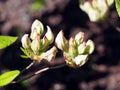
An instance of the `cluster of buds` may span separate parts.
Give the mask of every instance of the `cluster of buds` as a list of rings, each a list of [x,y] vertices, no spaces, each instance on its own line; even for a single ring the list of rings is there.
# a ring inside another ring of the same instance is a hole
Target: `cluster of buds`
[[[63,31],[60,31],[57,36],[55,40],[56,45],[59,49],[63,51],[64,58],[67,64],[71,67],[79,67],[83,65],[87,62],[89,54],[91,54],[94,50],[94,44],[92,40],[88,40],[87,42],[83,42],[84,37],[84,33],[82,32],[77,33],[75,36],[76,37],[71,37],[68,41],[64,36],[64,35]]]
[[[47,26],[47,31],[45,35],[44,35],[42,39],[42,37],[43,31],[44,33],[44,28],[42,23],[38,20],[35,20],[32,25],[31,30],[31,34],[29,39],[29,35],[27,34],[24,35],[21,40],[22,44],[22,48],[23,46],[22,51],[26,54],[24,55],[27,55],[22,57],[27,57],[32,59],[33,60],[39,61],[39,62],[43,59],[45,59],[49,61],[54,60],[55,57],[57,52],[57,48],[54,46],[49,50],[45,50],[48,49],[50,44],[53,43],[54,39],[54,36],[49,26]]]
[[[43,59],[48,60],[46,61],[51,62],[55,57],[57,52],[57,48],[54,46],[48,50],[50,44],[53,43],[54,39],[54,36],[49,26],[47,26],[47,31],[43,37],[42,36],[44,29],[43,25],[40,21],[36,20],[35,20],[32,25],[31,30],[31,34],[29,39],[29,35],[27,34],[24,35],[21,40],[23,49],[22,47],[21,50],[26,54],[21,57],[27,58],[31,58],[33,60],[39,61],[39,62]],[[91,54],[94,50],[94,44],[92,40],[88,40],[87,42],[83,42],[84,37],[84,33],[82,32],[77,33],[75,36],[76,37],[71,37],[68,41],[64,36],[64,34],[62,30],[58,33],[58,34],[55,40],[55,43],[57,47],[63,51],[64,58],[67,64],[71,67],[79,67],[83,65],[87,62],[89,54]]]
[[[80,7],[83,11],[87,13],[90,19],[90,21],[96,22],[97,21],[102,21],[107,18],[109,10],[109,8],[114,2],[114,0],[80,0]]]

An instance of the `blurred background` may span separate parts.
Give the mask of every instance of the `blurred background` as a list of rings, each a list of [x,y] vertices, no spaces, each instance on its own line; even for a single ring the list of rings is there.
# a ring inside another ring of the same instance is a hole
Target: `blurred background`
[[[68,39],[72,36],[81,31],[85,32],[85,40],[90,39],[92,39],[95,43],[95,49],[94,54],[90,55],[89,60],[85,65],[80,68],[74,69],[67,66],[60,68],[52,70],[49,70],[31,78],[29,80],[16,84],[9,85],[0,89],[1,90],[120,90],[120,20],[116,11],[115,5],[113,4],[110,8],[110,10],[108,18],[110,20],[103,22],[96,23],[90,22],[90,21],[86,13],[83,12],[79,7],[79,0],[24,0],[0,0],[0,35],[2,35],[19,36],[18,40],[12,45],[7,48],[0,51],[0,73],[1,73],[8,70],[14,70],[16,69],[21,70],[27,66],[31,61],[30,59],[24,59],[19,56],[24,53],[20,50],[21,44],[20,40],[22,36],[26,33],[30,33],[31,29],[31,25],[35,19],[39,19],[44,25],[46,31],[46,25],[49,25],[56,36],[59,31],[63,30],[66,38]],[[58,64],[64,62],[61,51],[60,50],[55,61],[53,64]],[[42,67],[44,65],[37,65],[32,68],[32,69],[25,73],[28,73],[26,74],[32,73],[32,70],[37,70],[37,69]]]

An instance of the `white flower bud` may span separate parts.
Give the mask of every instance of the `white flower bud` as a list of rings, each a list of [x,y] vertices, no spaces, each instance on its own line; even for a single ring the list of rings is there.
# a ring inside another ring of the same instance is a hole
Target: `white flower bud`
[[[68,40],[66,40],[66,37],[65,39],[62,29],[58,34],[55,40],[55,42],[58,48],[66,52],[67,50],[68,52]]]
[[[93,41],[92,40],[88,40],[86,43],[86,46],[89,46],[89,49],[85,51],[89,52],[87,53],[90,54],[94,51],[95,47],[95,45]],[[86,49],[87,49],[87,48],[86,47]]]
[[[88,59],[88,55],[77,55],[79,56],[75,57],[74,61],[73,59],[74,63],[78,66],[81,66],[85,64],[86,63]]]
[[[78,46],[78,53],[80,54],[84,54],[86,46],[86,43],[84,42],[82,43]]]
[[[40,50],[40,37],[41,36],[37,35],[36,36],[32,42],[31,45],[32,50],[36,53]]]
[[[113,4],[114,0],[80,0],[80,8],[87,13],[91,21],[95,22],[98,21],[102,21],[106,19],[108,15],[109,7]]]
[[[22,46],[26,49],[30,47],[31,42],[28,36],[28,34],[25,34],[22,38],[21,40],[22,44]]]
[[[51,44],[54,40],[54,36],[52,32],[50,27],[48,25],[47,28],[47,33],[45,35],[48,40],[48,43]]]
[[[56,53],[57,53],[57,49],[54,45],[50,50],[47,51],[42,55],[44,59],[45,59],[49,62],[55,59]]]
[[[40,50],[43,51],[46,49],[49,44],[48,42],[49,42],[46,36],[45,35],[41,41],[41,46]]]
[[[39,34],[41,36],[44,30],[43,25],[39,20],[35,20],[32,25],[31,30],[31,36],[30,36],[32,40],[36,37],[36,34]]]

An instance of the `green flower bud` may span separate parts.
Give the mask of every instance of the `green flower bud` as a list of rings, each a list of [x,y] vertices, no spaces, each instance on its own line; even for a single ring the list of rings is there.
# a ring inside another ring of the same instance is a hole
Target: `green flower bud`
[[[41,56],[48,61],[49,62],[50,62],[55,59],[56,53],[57,53],[57,49],[54,45],[50,50],[47,51]]]
[[[75,35],[75,40],[78,45],[83,41],[84,37],[84,33],[83,32],[79,32],[79,33]]]
[[[48,43],[51,44],[54,40],[54,36],[52,32],[50,27],[48,25],[47,28],[47,33],[45,35],[48,40]]]
[[[38,52],[40,49],[40,37],[41,36],[37,35],[36,36],[32,42],[31,44],[31,48],[35,54],[38,54]]]
[[[66,52],[68,51],[68,40],[66,40],[66,37],[65,39],[62,29],[58,34],[55,40],[56,46],[60,49]]]
[[[43,25],[39,20],[35,20],[32,25],[31,30],[31,34],[30,38],[33,40],[36,36],[36,34],[39,34],[41,36],[44,30]]]
[[[22,38],[22,40],[21,38],[22,46],[26,49],[30,48],[31,41],[30,40],[28,36],[28,34],[25,34]]]

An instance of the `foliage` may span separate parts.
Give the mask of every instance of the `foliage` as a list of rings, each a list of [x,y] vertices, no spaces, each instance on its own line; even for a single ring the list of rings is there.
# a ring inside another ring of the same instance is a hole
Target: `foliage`
[[[9,71],[4,73],[1,75],[0,76],[0,87],[2,87],[9,84],[10,83],[20,74],[20,71],[18,70],[12,70],[14,71]]]
[[[115,0],[116,7],[119,17],[120,15],[120,0]]]
[[[44,5],[45,1],[46,0],[35,0],[37,1],[33,2],[32,7],[31,5],[32,10],[38,10]]]
[[[9,36],[0,36],[0,49],[3,49],[7,47],[13,43],[17,40],[17,37]]]

